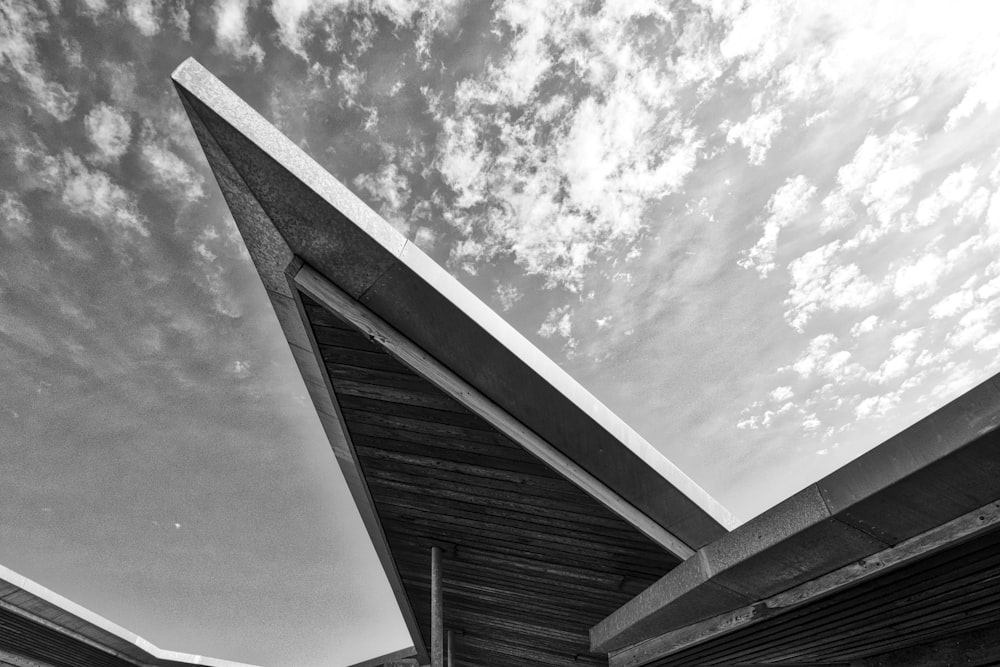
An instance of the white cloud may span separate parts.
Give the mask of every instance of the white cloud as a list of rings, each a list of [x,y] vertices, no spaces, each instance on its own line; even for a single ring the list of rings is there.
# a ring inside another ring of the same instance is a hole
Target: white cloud
[[[215,7],[215,30],[216,42],[223,50],[241,58],[250,58],[255,60],[259,63],[263,60],[264,54],[263,50],[257,41],[250,38],[247,25],[247,11],[249,4],[249,0],[217,0]]]
[[[704,140],[674,110],[670,64],[634,40],[634,25],[642,19],[657,38],[667,34],[669,20],[655,4],[644,6],[609,3],[592,13],[581,7],[506,2],[497,8],[497,17],[516,34],[512,55],[496,59],[483,75],[461,81],[453,100],[429,99],[441,129],[435,166],[454,195],[455,219],[465,237],[473,237],[480,260],[508,252],[527,272],[544,276],[548,285],[580,290],[585,270],[613,244],[628,249],[650,222],[645,216],[651,205],[680,190],[696,163]],[[467,251],[452,254],[464,266],[469,265]]]
[[[0,231],[9,241],[30,237],[32,233],[32,218],[29,212],[22,202],[11,192],[2,192],[2,199],[0,199]]]
[[[851,330],[852,336],[857,337],[863,334],[871,332],[878,326],[880,319],[877,315],[870,315],[861,321],[852,325]]]
[[[790,386],[780,386],[771,391],[769,395],[772,400],[780,402],[789,400],[795,394]]]
[[[149,0],[129,0],[125,5],[125,11],[128,18],[144,36],[151,37],[158,33],[160,29],[160,23],[157,14],[159,6],[159,1]]]
[[[539,329],[538,334],[544,338],[550,338],[556,335],[564,340],[564,351],[568,356],[572,357],[577,346],[577,341],[573,336],[573,328],[572,324],[573,312],[569,305],[553,309],[549,312]]]
[[[892,224],[896,215],[909,203],[913,186],[921,174],[913,164],[920,138],[914,131],[900,129],[885,137],[869,135],[857,150],[851,162],[839,169],[837,177],[838,187],[830,192],[823,203],[828,215],[823,224],[824,229],[834,229],[842,227],[855,221],[854,202],[863,206],[871,217],[882,228],[877,232],[870,232],[867,238],[859,236],[858,241],[870,242],[872,236],[884,235]]]
[[[179,201],[196,201],[204,196],[202,175],[197,172],[185,161],[169,148],[167,140],[159,136],[150,122],[146,121],[143,125],[139,143],[139,150],[145,167],[158,185]]]
[[[15,71],[40,107],[59,121],[66,121],[71,117],[77,101],[77,93],[64,87],[61,83],[48,80],[38,59],[35,41],[36,36],[47,33],[49,29],[48,23],[40,10],[31,3],[16,2],[11,4],[5,4],[0,12],[0,64],[4,64]]]
[[[749,162],[753,165],[759,165],[763,163],[773,140],[781,129],[783,115],[780,107],[765,112],[753,114],[744,121],[733,126],[729,129],[726,139],[729,144],[739,142],[749,150]]]
[[[116,242],[149,236],[145,218],[139,211],[134,197],[101,170],[90,170],[81,159],[68,150],[57,156],[34,156],[31,166],[43,187],[59,195],[64,206],[74,214],[89,218],[110,233]]]
[[[83,0],[83,5],[88,12],[94,15],[98,15],[106,11],[108,6],[107,4],[107,0]]]
[[[511,309],[515,303],[523,297],[523,293],[515,286],[510,284],[501,284],[497,286],[496,293],[503,310],[507,311]]]
[[[971,308],[974,302],[974,291],[966,289],[951,294],[941,300],[932,307],[929,312],[932,319],[942,319],[955,316]]]
[[[90,157],[99,164],[110,164],[116,162],[126,151],[130,143],[132,131],[129,119],[119,110],[102,102],[92,109],[83,120],[89,140],[94,144],[96,150]]]
[[[859,310],[872,305],[883,293],[882,288],[863,273],[856,264],[840,264],[838,257],[842,247],[838,240],[804,254],[789,264],[792,283],[785,301],[785,318],[794,329],[801,331],[815,314],[823,310],[838,312],[844,310]]]
[[[949,267],[943,258],[933,253],[927,253],[915,260],[900,267],[892,278],[892,287],[894,294],[906,303],[910,300],[929,296],[936,288],[942,276],[948,271]]]
[[[903,377],[910,368],[916,354],[916,346],[925,331],[921,328],[917,328],[895,336],[892,340],[890,348],[891,354],[880,366],[876,372],[870,375],[870,381],[880,384]]]
[[[411,197],[409,180],[394,162],[385,162],[378,171],[373,174],[362,174],[355,178],[354,184],[359,188],[383,204],[381,212],[383,216],[390,220],[398,220],[405,225],[400,215]]]
[[[763,235],[752,248],[746,251],[738,264],[744,268],[755,268],[762,277],[766,277],[775,267],[775,256],[779,234],[783,228],[795,222],[805,214],[816,189],[805,176],[800,175],[789,179],[773,194],[768,203],[767,208],[769,215],[763,222]]]
[[[941,214],[947,207],[961,204],[968,199],[978,173],[976,167],[970,164],[965,164],[958,170],[951,173],[944,179],[935,193],[921,201],[917,208],[915,219],[920,226],[927,226],[936,222]]]

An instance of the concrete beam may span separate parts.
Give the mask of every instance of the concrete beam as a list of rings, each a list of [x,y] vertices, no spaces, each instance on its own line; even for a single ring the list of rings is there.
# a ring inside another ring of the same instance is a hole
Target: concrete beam
[[[996,376],[835,472],[712,543],[591,629],[592,650],[612,652],[754,603],[893,546],[988,503],[1000,494],[1000,376]]]
[[[691,548],[699,548],[722,534],[734,524],[731,514],[672,463],[426,255],[409,242],[194,60],[187,60],[172,75],[263,282],[273,292],[290,297],[280,274],[292,254],[299,256],[347,294],[362,303],[576,463]]]
[[[781,614],[845,588],[875,577],[954,545],[1000,527],[1000,501],[994,501],[947,523],[870,556],[765,599],[659,635],[613,652],[609,656],[609,667],[639,667],[682,650],[752,625]]]

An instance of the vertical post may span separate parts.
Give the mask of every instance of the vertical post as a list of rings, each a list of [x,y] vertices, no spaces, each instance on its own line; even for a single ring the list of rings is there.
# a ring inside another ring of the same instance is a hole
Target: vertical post
[[[454,667],[453,648],[453,634],[452,630],[447,630],[447,667]]]
[[[444,667],[443,654],[444,650],[443,641],[443,620],[441,554],[440,548],[435,546],[431,551],[431,667]]]

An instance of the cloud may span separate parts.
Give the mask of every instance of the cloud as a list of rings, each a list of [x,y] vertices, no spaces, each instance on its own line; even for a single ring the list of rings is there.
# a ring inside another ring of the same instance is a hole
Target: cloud
[[[151,37],[157,34],[160,30],[160,22],[157,15],[160,3],[159,0],[129,0],[125,5],[125,9],[126,15],[130,22],[146,37]]]
[[[856,205],[863,207],[874,221],[879,223],[877,228],[869,226],[857,242],[868,242],[887,233],[895,215],[909,202],[912,187],[921,174],[913,163],[920,137],[911,130],[898,130],[884,137],[869,135],[857,150],[849,163],[840,168],[837,174],[837,187],[829,193],[822,203],[827,214],[822,227],[827,230],[839,228],[857,221]]]
[[[83,120],[89,140],[94,144],[96,151],[89,156],[94,162],[105,165],[114,163],[125,153],[130,143],[132,131],[128,117],[119,110],[106,104],[102,103],[92,109]]]
[[[935,290],[942,276],[948,271],[949,267],[943,258],[933,253],[928,253],[911,262],[905,264],[898,269],[892,279],[892,285],[893,293],[902,300],[904,304],[913,299],[927,297]]]
[[[150,235],[146,219],[139,211],[134,197],[125,189],[113,181],[108,174],[99,169],[91,170],[78,156],[67,150],[58,155],[41,155],[30,151],[25,154],[18,166],[34,177],[33,187],[40,187],[58,196],[63,206],[71,213],[89,219],[109,234],[116,245]]]
[[[8,192],[2,192],[0,198],[0,231],[10,242],[32,236],[32,218],[28,210],[15,194]]]
[[[572,357],[577,346],[577,341],[573,336],[573,314],[571,306],[567,305],[550,310],[538,331],[539,335],[544,338],[550,338],[556,335],[564,340],[564,353]]]
[[[881,295],[884,289],[861,272],[857,264],[841,264],[839,260],[842,244],[837,240],[804,254],[790,263],[791,284],[785,303],[787,307],[785,314],[786,321],[796,330],[801,331],[815,314],[823,310],[838,312],[844,310],[859,310],[872,305]]]
[[[249,37],[247,22],[247,11],[250,0],[217,0],[215,7],[215,28],[216,42],[223,50],[241,58],[249,58],[255,60],[259,63],[263,60],[264,52],[260,45]]]
[[[912,362],[916,354],[916,347],[924,332],[924,328],[916,328],[893,337],[890,347],[891,355],[882,363],[877,371],[869,376],[870,381],[882,384],[894,379],[900,378],[909,371]]]
[[[880,318],[876,315],[870,315],[863,320],[852,325],[851,330],[852,336],[857,337],[863,334],[873,332],[880,322]]]
[[[508,284],[499,284],[496,289],[496,294],[504,311],[510,310],[524,295],[516,286]]]
[[[168,141],[159,135],[150,122],[146,121],[143,126],[140,138],[140,153],[145,167],[157,184],[174,198],[181,201],[196,201],[204,196],[203,177],[186,162],[169,148]]]
[[[612,246],[629,248],[649,225],[646,214],[655,203],[680,190],[697,163],[704,139],[672,107],[673,76],[669,63],[634,39],[641,23],[656,44],[668,42],[669,20],[657,6],[607,4],[592,13],[558,5],[538,6],[509,1],[497,7],[496,20],[515,35],[509,54],[493,61],[481,75],[462,80],[452,100],[429,99],[441,128],[435,165],[452,194],[461,233],[475,241],[478,261],[509,254],[527,273],[543,275],[547,285],[580,290],[586,270]],[[452,253],[458,267],[470,265],[468,252]]]
[[[409,180],[394,162],[385,162],[378,171],[372,174],[361,174],[354,179],[354,184],[360,189],[382,204],[380,208],[380,213],[403,233],[407,233],[409,226],[402,214],[411,197]]]
[[[941,319],[953,317],[971,308],[974,303],[975,293],[971,290],[966,289],[951,294],[938,302],[930,309],[929,314],[932,319]]]
[[[915,216],[916,223],[923,228],[936,222],[944,210],[952,206],[959,205],[968,200],[978,174],[977,168],[970,164],[965,164],[959,169],[949,174],[934,193],[920,202],[917,208]]]
[[[726,139],[729,144],[739,142],[749,150],[749,162],[753,165],[759,165],[763,163],[773,140],[781,129],[783,114],[779,107],[766,112],[754,114],[742,122],[732,126],[728,131]]]
[[[816,192],[816,187],[802,174],[786,181],[772,196],[767,205],[769,216],[763,221],[763,235],[752,248],[744,252],[739,264],[743,268],[752,268],[757,270],[765,278],[775,267],[775,256],[779,234],[783,228],[795,222],[804,215],[809,208],[810,201]]]
[[[308,59],[305,46],[314,37],[315,32],[343,20],[350,9],[363,9],[400,26],[414,26],[419,21],[424,48],[426,50],[427,34],[436,30],[449,28],[452,23],[446,18],[454,13],[465,0],[275,0],[271,5],[272,16],[277,24],[277,37],[285,47],[302,57]]]
[[[77,101],[77,94],[65,88],[61,83],[48,80],[38,59],[35,41],[36,36],[47,33],[49,29],[48,23],[40,10],[31,3],[16,2],[0,5],[0,63],[16,72],[25,86],[31,93],[39,107],[60,121],[66,121],[71,117]]]

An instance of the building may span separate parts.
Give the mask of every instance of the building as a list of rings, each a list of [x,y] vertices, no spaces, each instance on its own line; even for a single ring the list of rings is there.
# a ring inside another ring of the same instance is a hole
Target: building
[[[0,565],[0,667],[184,667],[194,665],[210,667],[253,667],[244,664],[161,649],[139,636],[83,607]]]
[[[388,577],[413,641],[413,649],[363,664],[566,665],[1000,665],[1000,441],[1000,394],[996,380],[988,381],[876,448],[738,528],[724,508],[489,309],[192,59],[174,72],[175,85],[252,257]]]

